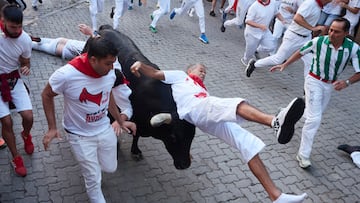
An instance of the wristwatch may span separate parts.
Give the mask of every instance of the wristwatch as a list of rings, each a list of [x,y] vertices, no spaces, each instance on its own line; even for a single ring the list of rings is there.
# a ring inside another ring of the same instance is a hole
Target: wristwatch
[[[351,85],[350,81],[348,80],[345,81],[346,85],[347,86]]]

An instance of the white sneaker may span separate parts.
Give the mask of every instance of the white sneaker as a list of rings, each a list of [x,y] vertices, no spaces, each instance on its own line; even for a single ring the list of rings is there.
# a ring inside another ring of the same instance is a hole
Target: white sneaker
[[[307,196],[306,192],[301,195],[292,195],[283,193],[272,203],[302,203],[304,201]]]
[[[151,118],[150,122],[151,126],[156,127],[158,127],[162,125],[163,124],[170,124],[172,120],[171,114],[169,113],[160,113],[155,115]]]
[[[275,130],[275,134],[280,144],[285,144],[289,142],[293,136],[294,132],[294,128],[297,121],[302,117],[304,111],[305,105],[305,101],[301,98],[295,98],[289,103],[287,107],[281,110],[275,117],[273,121],[272,126]]]
[[[309,167],[311,166],[311,162],[310,159],[304,157],[298,153],[296,157],[296,158],[298,161],[299,162],[299,166],[304,169]]]

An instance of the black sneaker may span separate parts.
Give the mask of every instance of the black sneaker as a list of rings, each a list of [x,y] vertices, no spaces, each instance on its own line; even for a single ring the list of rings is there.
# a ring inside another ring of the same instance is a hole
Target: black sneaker
[[[225,32],[226,29],[223,23],[220,29],[222,31],[220,32]]]
[[[42,0],[38,0],[38,1],[41,5],[43,2]]]
[[[289,103],[287,107],[281,110],[276,116],[273,123],[273,127],[275,131],[275,134],[280,144],[285,144],[289,142],[292,139],[296,122],[301,118],[304,112],[305,104],[304,100],[301,98],[295,98]]]
[[[114,15],[114,13],[115,7],[112,7],[111,9],[110,18],[113,19]]]
[[[256,68],[254,64],[255,64],[256,60],[254,59],[250,59],[250,60],[247,66],[246,65],[245,73],[246,71],[246,76],[249,77],[250,77],[253,72],[255,69]]]
[[[35,37],[30,35],[32,41],[37,42],[41,42],[41,38],[39,37]]]
[[[210,11],[209,15],[213,17],[217,16],[216,15],[214,11],[212,11],[214,10]]]
[[[344,145],[340,145],[336,148],[343,151],[349,154],[350,154],[356,151],[360,151],[360,146],[351,146],[347,144],[342,144]]]

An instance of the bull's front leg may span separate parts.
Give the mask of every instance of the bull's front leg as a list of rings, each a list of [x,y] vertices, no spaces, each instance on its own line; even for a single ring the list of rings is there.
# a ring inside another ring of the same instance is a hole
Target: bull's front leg
[[[138,141],[140,136],[139,135],[135,135],[134,137],[133,135],[133,140],[132,144],[131,149],[132,158],[137,161],[142,160],[143,158],[142,153],[138,146]]]

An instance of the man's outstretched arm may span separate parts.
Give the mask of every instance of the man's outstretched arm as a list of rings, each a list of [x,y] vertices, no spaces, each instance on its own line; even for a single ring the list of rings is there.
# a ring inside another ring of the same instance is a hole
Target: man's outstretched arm
[[[141,74],[143,74],[146,76],[159,80],[165,80],[165,77],[163,71],[156,69],[151,66],[145,64],[139,61],[136,61],[131,67],[130,69],[133,74],[138,77],[140,77]]]

